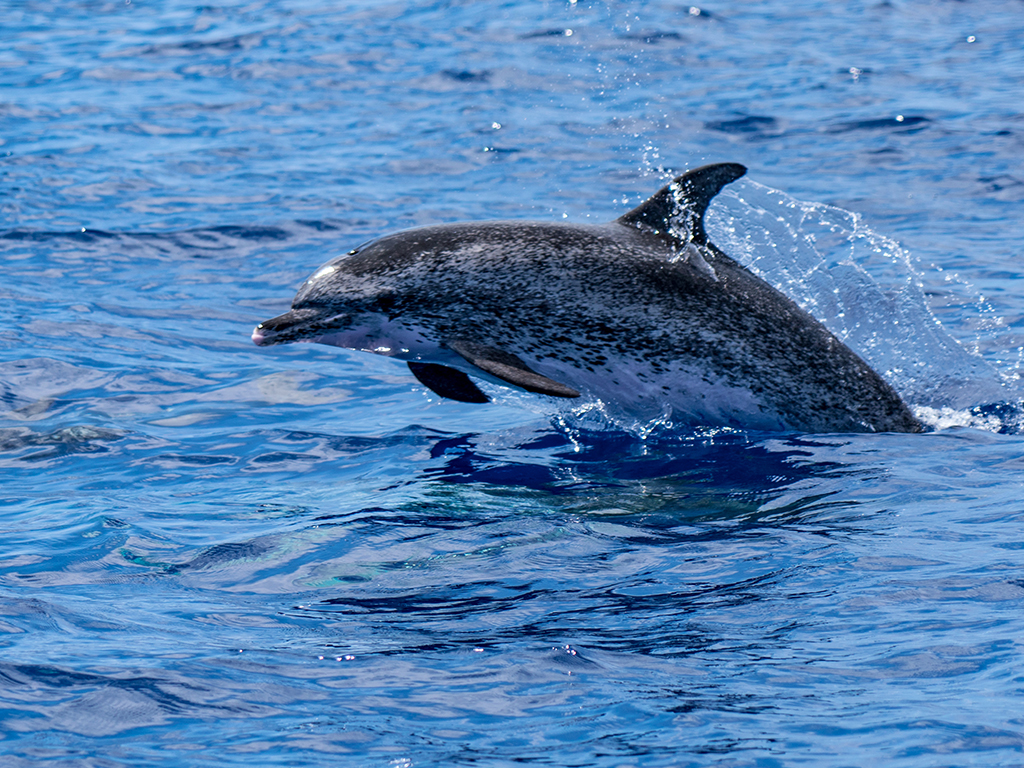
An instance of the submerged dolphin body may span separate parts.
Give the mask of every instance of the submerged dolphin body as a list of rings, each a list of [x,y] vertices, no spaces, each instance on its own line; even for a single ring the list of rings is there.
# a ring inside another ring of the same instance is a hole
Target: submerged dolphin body
[[[670,406],[674,421],[755,429],[819,432],[919,431],[923,428],[893,389],[858,356],[798,306],[710,243],[703,227],[704,211],[722,187],[746,173],[742,165],[717,163],[687,173],[614,222],[598,226],[511,221],[451,224],[412,229],[380,238],[323,265],[300,287],[289,312],[259,324],[252,335],[257,345],[313,341],[405,359],[417,379],[440,396],[470,403],[490,400],[467,374],[558,398],[593,397],[642,419],[660,415]]]

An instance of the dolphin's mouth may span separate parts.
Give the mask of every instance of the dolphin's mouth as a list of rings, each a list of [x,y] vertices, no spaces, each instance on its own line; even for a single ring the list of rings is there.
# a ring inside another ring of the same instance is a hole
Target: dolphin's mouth
[[[320,313],[314,310],[291,310],[283,314],[260,323],[254,329],[251,337],[254,343],[259,346],[266,346],[274,344],[310,340],[308,337],[317,333],[314,329],[318,325],[315,321],[321,318]]]
[[[295,309],[261,323],[253,330],[251,338],[257,347],[296,342],[317,343],[407,360],[446,360],[454,354],[440,349],[430,330],[389,323],[387,316],[377,312],[365,312],[338,314],[329,311],[302,308]]]

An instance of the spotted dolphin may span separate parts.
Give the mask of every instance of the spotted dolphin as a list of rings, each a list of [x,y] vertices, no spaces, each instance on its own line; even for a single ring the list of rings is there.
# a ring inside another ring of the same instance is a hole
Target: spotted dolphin
[[[702,167],[683,174],[638,207],[611,223],[596,225],[518,221],[471,222],[422,227],[384,236],[326,263],[302,284],[288,312],[259,324],[251,336],[257,345],[310,341],[391,356],[406,361],[416,379],[439,396],[465,402],[484,403],[490,399],[473,378],[559,398],[594,398],[642,419],[670,413],[675,423],[814,432],[918,432],[923,428],[892,387],[818,321],[712,244],[704,229],[704,215],[715,194],[747,171],[742,165],[727,163]]]

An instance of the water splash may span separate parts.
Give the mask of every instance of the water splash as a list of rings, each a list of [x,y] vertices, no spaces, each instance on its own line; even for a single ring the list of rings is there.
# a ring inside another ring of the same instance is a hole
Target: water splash
[[[798,303],[884,376],[927,423],[938,428],[955,425],[1015,432],[1016,416],[1008,420],[1007,404],[1020,399],[1008,377],[960,344],[940,323],[929,308],[921,278],[908,252],[895,241],[871,230],[858,214],[821,203],[800,201],[781,191],[745,179],[723,190],[706,217],[709,236],[725,252]],[[995,402],[1004,406],[998,414],[984,406]]]

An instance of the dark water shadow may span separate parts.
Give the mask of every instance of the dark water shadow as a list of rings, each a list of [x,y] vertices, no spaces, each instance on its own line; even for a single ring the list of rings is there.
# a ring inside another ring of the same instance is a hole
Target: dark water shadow
[[[294,454],[320,466],[318,483],[343,487],[350,481],[329,469],[333,466],[356,466],[353,478],[365,476],[366,468],[388,464],[412,470],[392,481],[397,472],[382,472],[374,506],[338,504],[295,508],[290,528],[298,535],[308,527],[358,532],[358,537],[392,542],[419,540],[459,532],[483,545],[495,528],[547,529],[571,519],[616,525],[617,546],[661,546],[760,536],[783,527],[813,528],[824,533],[855,528],[866,512],[843,492],[855,479],[861,483],[885,472],[871,463],[848,466],[820,454],[843,439],[832,437],[825,443],[808,436],[775,434],[671,432],[642,440],[624,433],[567,431],[549,427],[513,430],[498,434],[445,434],[420,427],[413,427],[380,437],[332,435],[304,431],[283,433],[278,438],[294,445]],[[121,550],[124,561],[172,576],[189,572],[216,572],[259,561],[267,568],[290,567],[280,560],[289,534],[254,533],[252,538],[221,541],[172,555]],[[359,583],[366,577],[358,569],[333,576],[335,583]],[[374,563],[373,573],[390,570],[388,557]],[[409,568],[409,562],[394,562],[395,568]]]
[[[643,440],[629,434],[589,431],[540,430],[513,442],[499,442],[488,436],[469,434],[438,438],[430,448],[432,463],[419,474],[428,480],[455,485],[469,484],[485,492],[530,491],[547,496],[557,507],[582,514],[629,517],[640,513],[650,525],[662,517],[666,526],[687,522],[740,521],[756,526],[767,519],[810,517],[835,504],[828,499],[837,493],[837,480],[855,475],[862,479],[874,473],[870,466],[851,467],[819,456],[822,443],[811,437],[794,434],[769,434],[734,432],[667,431]]]
[[[430,459],[415,480],[424,496],[398,508],[364,509],[336,521],[366,541],[399,543],[373,551],[380,556],[360,575],[339,578],[316,597],[285,611],[293,621],[360,629],[322,638],[328,654],[427,655],[519,649],[524,655],[572,642],[571,660],[563,648],[543,664],[568,661],[602,676],[607,659],[674,659],[709,654],[770,655],[786,646],[805,624],[792,607],[829,599],[827,585],[808,578],[808,564],[783,544],[791,535],[824,553],[863,524],[866,511],[843,490],[881,476],[883,462],[852,465],[822,457],[849,438],[841,436],[669,433],[642,440],[627,435],[538,429],[503,441],[487,435],[438,435],[430,441]],[[743,711],[774,706],[767,698],[739,704],[710,691],[663,691],[652,683],[671,706]],[[721,623],[720,616],[747,615],[762,617],[749,625]]]

